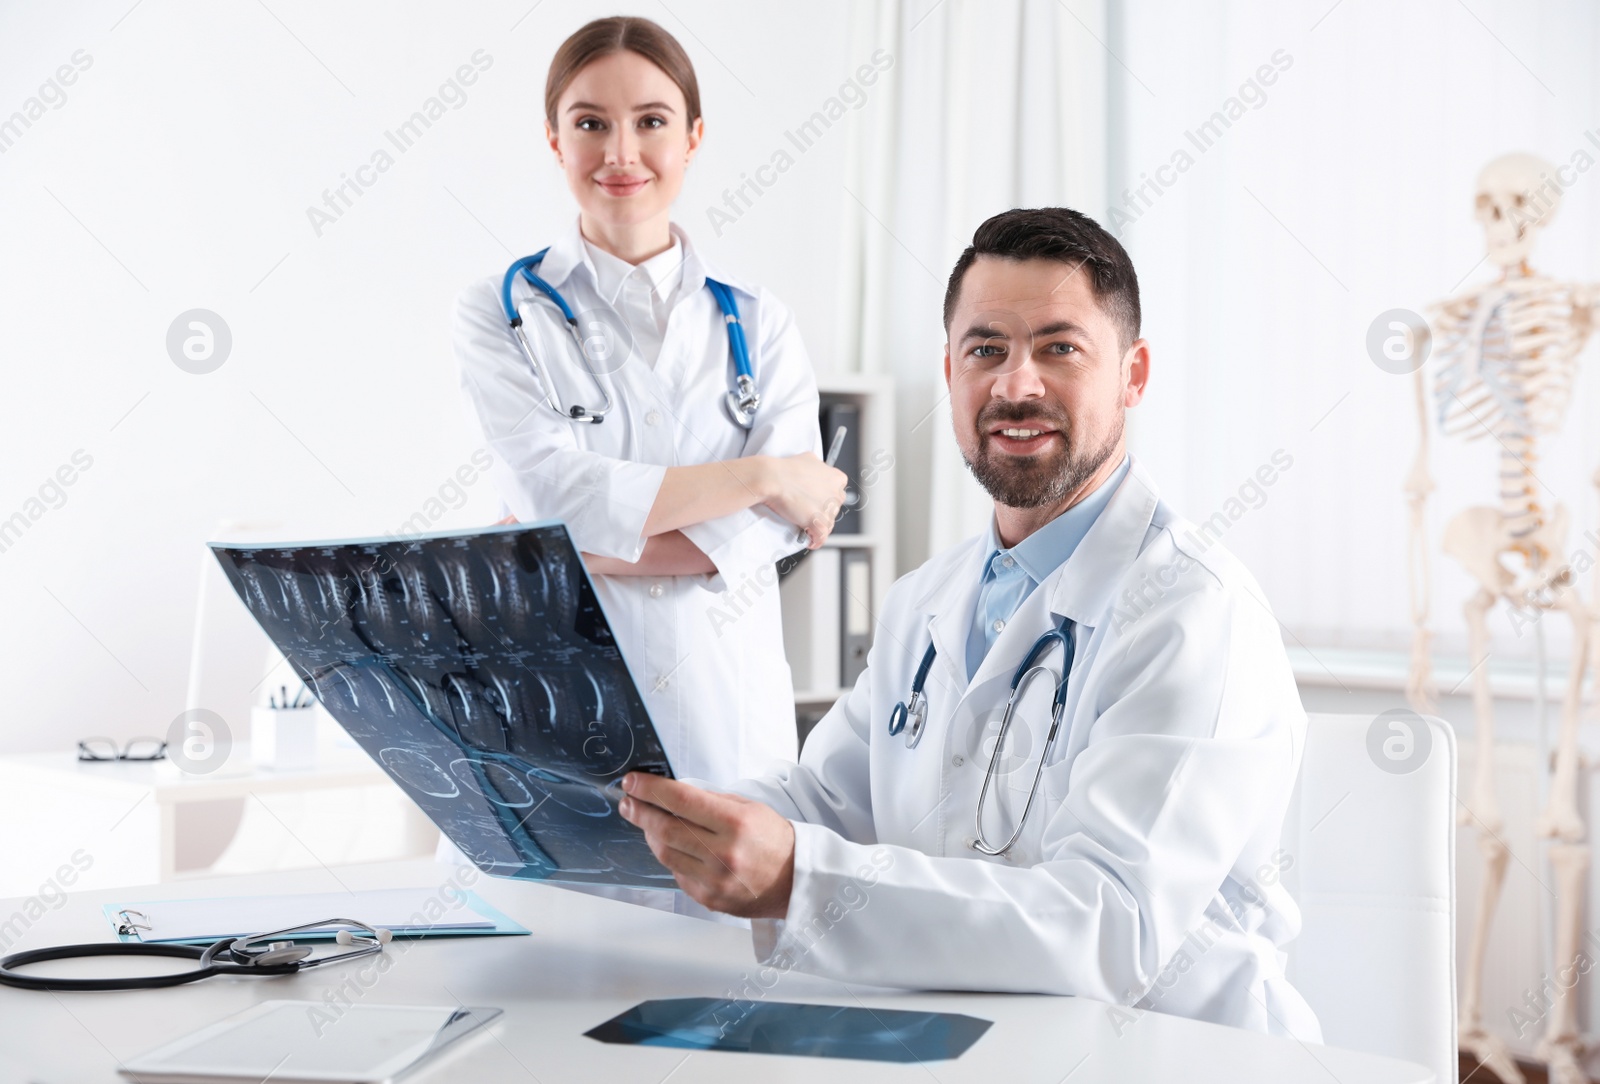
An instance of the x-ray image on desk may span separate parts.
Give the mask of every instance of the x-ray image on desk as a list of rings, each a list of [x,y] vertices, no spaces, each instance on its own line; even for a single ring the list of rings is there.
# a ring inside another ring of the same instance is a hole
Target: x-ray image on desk
[[[641,832],[617,813],[620,777],[631,769],[672,776],[665,752],[564,524],[539,523],[410,538],[258,545],[210,544],[245,605],[327,710],[476,865],[487,873],[518,878],[672,888],[674,879],[652,856]]]

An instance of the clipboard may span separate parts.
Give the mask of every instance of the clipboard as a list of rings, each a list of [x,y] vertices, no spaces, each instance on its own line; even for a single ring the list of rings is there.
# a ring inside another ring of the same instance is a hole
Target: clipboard
[[[313,894],[176,899],[105,904],[103,912],[121,942],[204,945],[229,937],[246,936],[340,915],[392,931],[396,939],[530,934],[528,930],[469,890],[451,889],[448,895],[436,887]],[[331,926],[323,930],[296,933],[295,940],[333,940],[342,927]]]

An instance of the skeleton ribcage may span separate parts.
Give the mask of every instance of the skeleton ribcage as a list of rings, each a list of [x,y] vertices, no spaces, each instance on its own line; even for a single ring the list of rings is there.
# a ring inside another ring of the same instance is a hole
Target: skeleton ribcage
[[[1522,283],[1509,288],[1492,289],[1467,302],[1446,306],[1434,319],[1440,361],[1433,388],[1441,433],[1474,441],[1492,435],[1500,445],[1500,500],[1502,515],[1513,537],[1523,537],[1537,530],[1544,518],[1536,497],[1536,437],[1558,429],[1571,398],[1576,356],[1588,333],[1584,310],[1574,305],[1571,288],[1555,282]]]
[[[1433,390],[1442,433],[1475,441],[1489,435],[1530,437],[1558,429],[1570,399],[1575,372],[1574,357],[1586,334],[1568,287],[1553,283],[1538,292],[1519,296],[1503,291],[1485,292],[1472,307],[1446,311],[1435,320],[1439,362]]]

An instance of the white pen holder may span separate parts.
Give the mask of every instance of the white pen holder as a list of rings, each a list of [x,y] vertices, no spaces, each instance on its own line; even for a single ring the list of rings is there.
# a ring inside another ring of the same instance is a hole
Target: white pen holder
[[[311,706],[299,708],[275,708],[258,706],[251,710],[251,740],[252,758],[259,767],[276,770],[301,770],[313,767],[316,761],[318,731],[315,712]]]

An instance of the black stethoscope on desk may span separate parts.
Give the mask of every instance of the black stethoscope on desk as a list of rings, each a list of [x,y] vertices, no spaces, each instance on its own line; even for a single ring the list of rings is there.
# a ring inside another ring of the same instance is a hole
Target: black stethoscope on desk
[[[974,849],[985,855],[998,856],[1007,852],[1017,841],[1037,793],[1044,769],[1057,738],[1067,696],[1068,680],[1074,657],[1074,647],[1068,624],[1049,630],[1039,636],[1015,671],[995,742],[976,806]],[[1011,836],[998,848],[987,841],[983,824],[983,809],[1010,725],[1017,700],[1030,681],[1041,673],[1055,677],[1056,687],[1052,703],[1051,724],[1023,811]],[[897,702],[891,712],[887,730],[892,737],[905,732],[907,748],[916,749],[925,729],[927,714],[925,683],[936,656],[936,646],[930,642],[913,677],[910,700]],[[1039,661],[1057,643],[1063,650],[1062,670],[1057,675]]]
[[[126,991],[176,986],[216,975],[279,976],[382,952],[392,938],[391,931],[344,918],[335,918],[245,937],[225,938],[206,946],[157,943],[87,943],[24,951],[0,958],[0,985],[47,991]],[[188,971],[122,978],[74,978],[35,976],[18,973],[17,968],[57,960],[90,957],[127,957],[131,956],[179,958],[198,961],[199,966]],[[336,931],[335,943],[353,948],[311,960],[313,948],[283,937],[332,926],[353,927]]]

